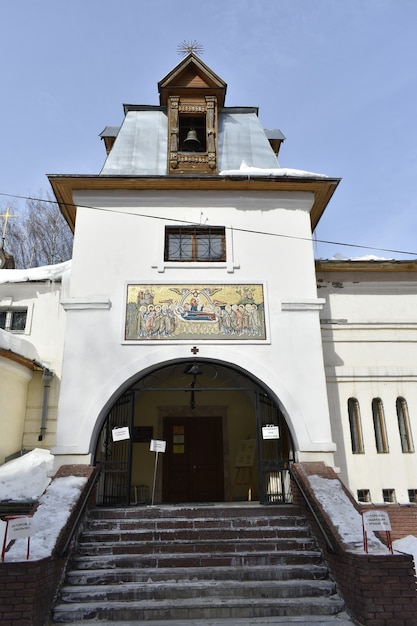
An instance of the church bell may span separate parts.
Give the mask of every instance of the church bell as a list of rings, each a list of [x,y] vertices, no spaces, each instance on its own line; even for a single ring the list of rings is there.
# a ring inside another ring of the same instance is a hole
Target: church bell
[[[183,143],[183,147],[185,150],[195,152],[200,151],[201,147],[201,144],[197,137],[197,133],[195,129],[190,129],[187,134],[187,136]]]

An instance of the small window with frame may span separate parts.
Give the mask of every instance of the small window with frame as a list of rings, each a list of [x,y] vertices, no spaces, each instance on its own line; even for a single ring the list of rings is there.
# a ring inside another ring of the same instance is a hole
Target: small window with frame
[[[226,262],[225,227],[165,227],[165,242],[164,261],[189,262]]]
[[[4,309],[0,311],[0,328],[7,331],[18,333],[24,333],[26,328],[27,316],[27,309]]]

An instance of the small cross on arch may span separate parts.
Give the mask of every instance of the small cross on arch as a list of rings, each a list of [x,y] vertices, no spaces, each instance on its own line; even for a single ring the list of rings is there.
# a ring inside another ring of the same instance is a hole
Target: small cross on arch
[[[199,353],[199,349],[195,346],[194,345],[192,349],[191,347],[191,352],[194,356],[195,355]]]

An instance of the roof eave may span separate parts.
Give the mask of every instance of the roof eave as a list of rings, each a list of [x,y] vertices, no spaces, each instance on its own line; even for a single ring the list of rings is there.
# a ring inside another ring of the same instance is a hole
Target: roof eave
[[[340,181],[336,178],[294,177],[284,176],[280,177],[258,176],[254,177],[242,176],[206,176],[198,177],[194,175],[186,176],[144,176],[82,175],[47,175],[63,215],[73,232],[75,228],[76,214],[76,208],[73,198],[73,192],[79,190],[152,190],[226,191],[277,191],[310,192],[314,194],[314,201],[310,213],[311,227],[313,232],[316,227]]]

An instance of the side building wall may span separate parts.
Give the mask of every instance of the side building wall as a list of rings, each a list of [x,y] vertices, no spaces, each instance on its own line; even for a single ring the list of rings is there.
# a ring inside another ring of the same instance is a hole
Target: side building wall
[[[2,329],[0,333],[0,426],[2,434],[0,445],[0,464],[4,463],[7,458],[24,450],[30,450],[36,447],[51,449],[55,442],[58,399],[60,390],[66,314],[60,304],[62,287],[61,278],[53,280],[38,280],[37,276],[42,268],[35,268],[31,270],[0,270],[0,311],[7,312],[21,311],[26,313],[25,326],[18,330]],[[41,433],[42,415],[44,415],[45,429]],[[22,281],[22,272],[26,273]]]
[[[415,446],[417,442],[417,321],[415,313],[417,309],[416,274],[402,271],[379,271],[375,265],[375,271],[350,271],[318,272],[318,294],[327,301],[320,314],[327,386],[333,437],[337,446],[335,461],[340,470],[340,477],[358,501],[378,503],[391,502],[406,503],[413,502],[417,489],[416,471],[417,465]]]

